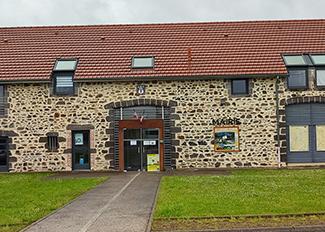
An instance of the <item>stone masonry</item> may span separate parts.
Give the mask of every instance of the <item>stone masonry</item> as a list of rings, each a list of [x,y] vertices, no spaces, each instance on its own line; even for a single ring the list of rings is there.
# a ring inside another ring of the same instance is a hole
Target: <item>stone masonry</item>
[[[146,87],[145,95],[140,96],[136,95],[136,86],[140,83],[132,82],[77,83],[77,92],[76,96],[52,96],[50,84],[12,84],[7,86],[9,108],[7,117],[0,118],[0,132],[10,131],[16,135],[10,138],[10,171],[68,171],[72,169],[71,154],[71,130],[75,127],[81,127],[85,126],[91,130],[91,170],[105,170],[110,169],[112,157],[108,155],[114,147],[111,136],[106,132],[111,123],[105,105],[115,102],[120,102],[138,99],[152,99],[175,102],[175,112],[179,117],[174,118],[174,126],[181,129],[176,132],[173,141],[173,150],[177,155],[174,162],[176,168],[187,168],[191,167],[204,168],[227,167],[273,167],[278,165],[276,113],[276,101],[275,94],[276,78],[256,78],[251,80],[251,96],[235,97],[231,96],[229,90],[229,80],[172,81],[162,81],[142,82]],[[240,152],[215,152],[213,145],[213,129],[212,118],[240,118]],[[47,151],[45,138],[48,133],[58,133],[59,141],[59,150],[52,152]],[[287,96],[284,89],[285,83],[281,79],[280,86],[280,98],[284,100]]]

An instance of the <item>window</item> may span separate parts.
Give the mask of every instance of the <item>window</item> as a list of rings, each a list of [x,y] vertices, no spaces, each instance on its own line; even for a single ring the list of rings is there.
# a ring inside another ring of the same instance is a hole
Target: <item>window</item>
[[[288,66],[302,66],[307,65],[306,60],[305,61],[304,56],[300,55],[287,55],[283,56],[285,63]]]
[[[53,72],[54,94],[61,95],[74,95],[75,90],[74,81],[74,73],[76,69],[77,64],[77,60],[75,59],[72,59],[68,60],[57,60],[54,67]]]
[[[294,69],[289,69],[288,71],[289,75],[287,79],[288,88],[291,89],[307,89],[308,85],[308,76],[307,74],[308,72],[306,68],[296,68]]]
[[[325,55],[310,55],[311,58],[314,65],[325,65]]]
[[[74,93],[74,86],[73,77],[73,73],[60,73],[54,75],[55,83],[55,94],[60,95],[73,95]]]
[[[133,57],[132,60],[132,68],[153,68],[154,66],[154,57],[150,56],[152,57]]]
[[[53,70],[56,71],[75,71],[77,63],[77,60],[57,60]]]
[[[0,116],[6,115],[5,114],[6,103],[5,94],[5,89],[4,85],[0,85]]]
[[[57,151],[59,147],[58,140],[58,136],[53,134],[51,134],[47,136],[47,147],[48,151]]]
[[[325,69],[317,69],[316,72],[316,83],[317,87],[325,87]]]
[[[231,94],[234,95],[248,95],[249,93],[249,80],[247,79],[233,79],[235,80],[231,80]]]

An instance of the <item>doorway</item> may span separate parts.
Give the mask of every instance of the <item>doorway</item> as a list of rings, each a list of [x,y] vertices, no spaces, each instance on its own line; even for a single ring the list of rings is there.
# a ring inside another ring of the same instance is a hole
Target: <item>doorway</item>
[[[307,104],[302,104],[290,105],[286,107],[287,138],[287,142],[288,146],[287,150],[288,158],[288,163],[321,163],[325,162],[325,141],[324,143],[325,135],[325,104],[315,103],[309,103]]]
[[[119,163],[120,170],[137,171],[158,171],[163,170],[163,163],[164,159],[163,150],[163,120],[145,120],[141,122],[138,120],[121,120],[119,123],[119,148],[120,152],[119,159],[120,165]]]
[[[7,172],[8,170],[8,137],[0,136],[0,172]]]
[[[90,133],[87,129],[83,131],[72,131],[72,165],[74,170],[89,170],[90,168]]]

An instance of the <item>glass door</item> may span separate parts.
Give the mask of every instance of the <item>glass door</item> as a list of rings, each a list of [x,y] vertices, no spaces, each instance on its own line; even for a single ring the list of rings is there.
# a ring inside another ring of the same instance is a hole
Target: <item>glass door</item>
[[[142,145],[143,167],[144,170],[149,171],[158,171],[160,170],[160,166],[159,145],[159,129],[157,128],[146,128],[142,129],[142,134],[143,138]]]
[[[123,142],[124,150],[124,168],[127,170],[140,171],[138,170],[147,171],[149,166],[150,171],[159,170],[159,129],[155,128],[144,128],[132,129],[124,128],[123,133],[124,138]]]
[[[141,129],[124,129],[123,133],[124,135],[124,142],[123,140],[124,146],[124,168],[127,170],[133,171],[142,170],[142,167],[141,162],[142,164],[141,155]]]
[[[89,131],[73,131],[72,133],[73,143],[72,147],[73,151],[73,169],[75,170],[90,169],[90,146]]]

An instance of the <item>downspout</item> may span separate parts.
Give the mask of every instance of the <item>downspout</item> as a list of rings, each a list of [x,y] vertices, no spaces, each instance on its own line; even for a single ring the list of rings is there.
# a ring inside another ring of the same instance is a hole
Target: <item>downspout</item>
[[[279,109],[279,76],[277,76],[276,79],[275,91],[276,103],[276,121],[277,127],[276,125],[277,141],[277,150],[278,162],[278,166],[280,169],[281,165],[280,146],[280,128],[279,124],[280,120]]]

